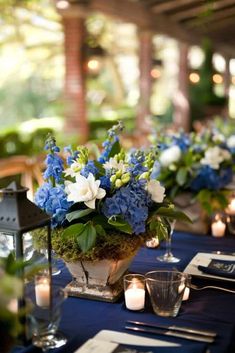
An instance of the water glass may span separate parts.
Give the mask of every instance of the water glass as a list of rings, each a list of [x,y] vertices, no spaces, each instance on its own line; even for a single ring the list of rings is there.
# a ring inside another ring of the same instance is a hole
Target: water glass
[[[139,310],[143,310],[145,305],[145,277],[144,275],[136,274],[128,274],[124,276],[124,292],[126,308],[130,310],[139,311]]]
[[[145,275],[146,279],[146,285],[150,298],[153,309],[156,314],[160,316],[170,317],[174,317],[178,314],[181,304],[186,286],[187,282],[187,276],[183,273],[175,271],[160,270],[156,271],[149,272]]]
[[[35,287],[34,295],[31,295],[31,299],[33,302],[33,309],[30,316],[30,329],[32,337],[32,341],[34,345],[41,348],[45,352],[50,349],[56,348],[61,346],[65,344],[67,340],[63,334],[58,331],[58,327],[60,322],[61,316],[61,311],[62,305],[66,297],[65,291],[61,288],[57,286],[53,285],[48,294],[46,283],[41,284],[36,284]]]

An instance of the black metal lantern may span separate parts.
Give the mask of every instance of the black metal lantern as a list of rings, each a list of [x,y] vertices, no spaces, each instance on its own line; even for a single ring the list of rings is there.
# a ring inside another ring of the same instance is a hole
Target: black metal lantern
[[[28,188],[23,187],[15,182],[13,182],[5,188],[0,190],[0,233],[3,233],[7,235],[13,236],[14,243],[14,247],[16,259],[24,259],[23,238],[23,234],[32,230],[43,227],[47,226],[48,238],[48,261],[51,262],[51,245],[50,216],[42,210],[27,198],[27,194]]]
[[[42,210],[27,198],[27,194],[28,188],[21,186],[14,181],[5,188],[0,190],[0,240],[1,250],[4,246],[7,248],[6,244],[8,238],[12,238],[12,248],[7,250],[14,250],[16,260],[25,259],[24,235],[33,230],[44,227],[47,227],[47,241],[48,263],[48,268],[50,279],[51,277],[51,226],[50,228],[51,221],[50,216]],[[24,297],[18,303],[21,308],[24,304]],[[18,275],[23,278],[25,274],[22,272]]]

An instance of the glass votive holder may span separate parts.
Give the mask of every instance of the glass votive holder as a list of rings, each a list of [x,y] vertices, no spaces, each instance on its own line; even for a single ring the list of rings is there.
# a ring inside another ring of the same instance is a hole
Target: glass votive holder
[[[45,308],[47,308],[50,306],[51,286],[51,282],[49,274],[47,271],[45,271],[35,276],[35,298],[37,306]]]
[[[224,215],[223,215],[219,213],[212,218],[211,229],[212,236],[217,237],[223,237],[225,235],[226,227],[226,223],[224,219]]]
[[[235,215],[231,215],[233,214],[227,216],[227,222],[228,232],[231,234],[235,234]]]
[[[128,274],[124,276],[124,290],[125,304],[127,309],[135,311],[139,311],[144,309],[145,305],[145,276],[140,274]]]

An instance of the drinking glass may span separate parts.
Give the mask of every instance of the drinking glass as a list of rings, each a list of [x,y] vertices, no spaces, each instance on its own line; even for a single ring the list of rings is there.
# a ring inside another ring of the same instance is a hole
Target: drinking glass
[[[173,220],[169,220],[168,218],[169,226],[169,228],[167,234],[167,239],[165,240],[166,250],[165,254],[157,257],[157,260],[168,263],[176,263],[180,261],[180,259],[174,256],[171,249],[172,239],[175,223],[177,221]]]
[[[67,341],[66,337],[60,332],[58,331],[58,327],[60,322],[61,316],[61,311],[62,305],[66,297],[66,293],[61,287],[53,285],[50,291],[50,287],[48,287],[46,282],[39,278],[35,284],[35,290],[31,296],[31,300],[33,301],[33,308],[31,314],[30,313],[29,326],[30,326],[29,331],[31,332],[33,345],[42,349],[43,353],[51,349],[60,347],[66,343]]]
[[[183,273],[175,271],[160,270],[158,271],[153,271],[149,272],[145,275],[146,279],[146,286],[149,293],[150,298],[153,310],[157,315],[161,316],[170,317],[174,317],[178,314],[182,301],[187,282],[187,276]]]

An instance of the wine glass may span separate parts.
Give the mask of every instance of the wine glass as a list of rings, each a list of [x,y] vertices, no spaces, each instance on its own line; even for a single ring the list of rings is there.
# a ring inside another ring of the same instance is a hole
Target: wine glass
[[[157,260],[162,262],[171,263],[176,263],[180,261],[180,259],[174,256],[171,250],[172,236],[174,230],[175,222],[177,221],[169,219],[168,218],[169,229],[168,227],[167,237],[165,241],[166,246],[166,250],[165,254],[157,257]]]

